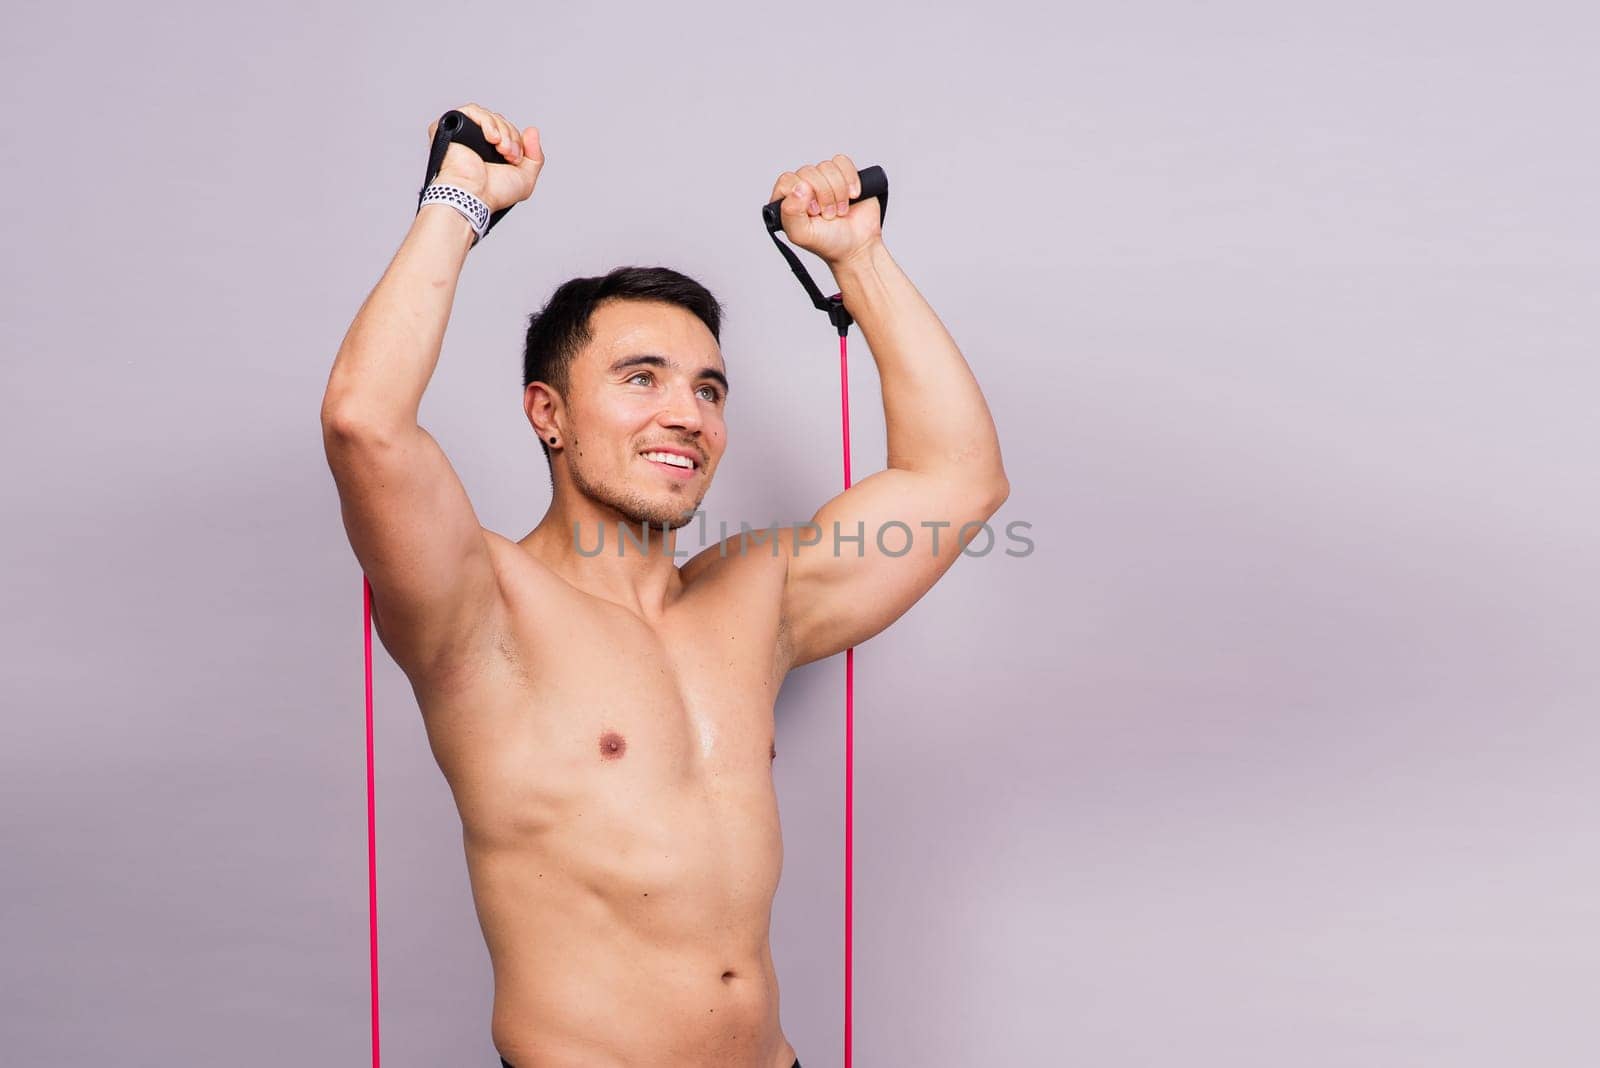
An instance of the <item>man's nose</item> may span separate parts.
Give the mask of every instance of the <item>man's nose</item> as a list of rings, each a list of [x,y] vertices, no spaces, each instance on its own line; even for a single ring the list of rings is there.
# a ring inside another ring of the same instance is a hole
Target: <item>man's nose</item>
[[[702,422],[699,403],[695,397],[693,386],[686,386],[668,391],[667,400],[658,418],[662,425],[683,429],[692,432],[699,432]]]

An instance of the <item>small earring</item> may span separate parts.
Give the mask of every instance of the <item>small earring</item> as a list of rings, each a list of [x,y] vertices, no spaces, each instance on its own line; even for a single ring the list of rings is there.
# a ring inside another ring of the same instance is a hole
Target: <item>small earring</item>
[[[549,440],[550,444],[554,444],[557,442],[557,438],[553,435]]]

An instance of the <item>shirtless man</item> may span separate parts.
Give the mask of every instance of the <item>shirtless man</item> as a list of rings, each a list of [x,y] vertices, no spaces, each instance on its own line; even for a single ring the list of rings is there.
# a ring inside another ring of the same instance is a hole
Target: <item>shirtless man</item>
[[[822,505],[811,527],[778,527],[775,552],[768,518],[681,563],[674,539],[701,503],[726,448],[726,379],[716,302],[694,281],[664,268],[628,268],[561,287],[528,329],[523,408],[549,459],[554,497],[540,524],[516,542],[482,527],[444,452],[417,421],[474,232],[449,204],[425,204],[340,345],[322,406],[323,437],[350,542],[371,586],[378,637],[412,682],[431,747],[459,810],[470,881],[495,980],[491,1036],[504,1061],[520,1068],[791,1068],[799,1061],[782,1030],[768,928],[783,852],[772,772],[775,699],[788,670],[863,643],[903,614],[944,573],[1009,493],[994,425],[975,378],[943,325],[883,246],[876,200],[838,209],[860,191],[853,162],[843,155],[777,177],[786,235],[827,262],[881,372],[888,465]],[[494,211],[529,198],[544,162],[537,132],[473,104],[462,107],[505,158],[493,165],[452,144],[435,180],[470,189]],[[735,368],[742,374],[783,374],[772,364]],[[795,443],[808,457],[827,453],[826,442]]]

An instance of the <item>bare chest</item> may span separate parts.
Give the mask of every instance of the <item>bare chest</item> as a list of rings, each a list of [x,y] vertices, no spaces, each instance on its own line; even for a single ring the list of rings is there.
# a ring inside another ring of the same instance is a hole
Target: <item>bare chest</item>
[[[654,626],[612,605],[573,595],[554,605],[549,597],[518,603],[495,663],[469,692],[451,698],[463,707],[435,716],[424,708],[436,757],[451,782],[466,825],[510,842],[587,824],[599,835],[608,827],[647,828],[654,819],[673,826],[715,823],[719,811],[757,812],[770,808],[775,739],[773,710],[782,675],[776,670],[777,604],[764,604],[759,590],[734,588],[679,604]]]

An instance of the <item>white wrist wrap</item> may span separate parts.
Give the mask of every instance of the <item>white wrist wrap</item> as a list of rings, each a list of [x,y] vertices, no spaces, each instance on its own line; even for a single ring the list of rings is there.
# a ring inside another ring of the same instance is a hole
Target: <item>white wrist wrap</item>
[[[491,210],[482,200],[468,191],[452,185],[434,182],[427,187],[422,196],[419,206],[432,202],[448,204],[466,218],[475,233],[473,247],[486,234]]]

